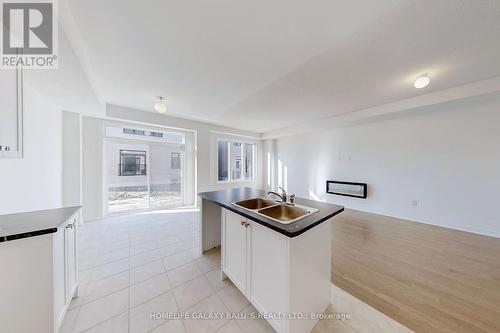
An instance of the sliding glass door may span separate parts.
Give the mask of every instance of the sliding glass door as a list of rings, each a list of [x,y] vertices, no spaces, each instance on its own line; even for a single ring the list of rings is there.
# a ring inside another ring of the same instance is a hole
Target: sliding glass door
[[[157,142],[141,142],[133,140],[107,139],[105,145],[105,181],[107,185],[107,212],[111,214],[136,210],[163,208],[173,208],[185,206],[184,190],[185,184],[185,149],[184,144],[173,144]]]
[[[148,160],[149,146],[142,144],[131,144],[117,143],[109,142],[106,147],[106,175],[108,186],[108,212],[115,212],[144,209],[148,208],[148,195],[149,191],[148,170]]]

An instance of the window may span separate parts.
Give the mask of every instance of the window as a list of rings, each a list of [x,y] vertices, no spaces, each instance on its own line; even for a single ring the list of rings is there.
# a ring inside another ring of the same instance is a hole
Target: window
[[[238,141],[231,141],[223,139],[219,139],[217,142],[217,181],[250,181],[254,179],[255,175],[256,153],[256,144],[252,143],[245,143]]]
[[[151,132],[150,131],[149,136],[154,137],[163,138],[163,133],[157,132]]]
[[[180,153],[176,152],[172,152],[171,155],[171,170],[180,169]]]
[[[181,133],[168,131],[152,130],[141,128],[122,127],[114,126],[105,126],[105,135],[108,137],[115,137],[119,138],[132,139],[136,138],[143,141],[149,141],[169,143],[176,144],[185,144],[185,133]]]
[[[119,176],[137,176],[146,175],[147,166],[146,163],[146,151],[121,150],[120,149],[120,153]]]
[[[218,181],[227,181],[229,180],[229,176],[228,172],[229,170],[229,141],[222,140],[218,140],[217,143],[217,153],[218,157],[217,159]]]
[[[144,130],[140,130],[127,128],[123,128],[123,133],[125,134],[140,135],[144,136],[145,135],[145,131]]]

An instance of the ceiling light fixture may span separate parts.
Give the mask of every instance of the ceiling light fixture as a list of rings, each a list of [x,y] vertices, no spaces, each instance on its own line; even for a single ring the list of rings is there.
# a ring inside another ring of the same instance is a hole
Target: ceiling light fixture
[[[165,98],[161,96],[158,96],[159,100],[156,104],[155,102],[154,109],[159,113],[164,113],[167,111]]]
[[[417,77],[414,83],[414,87],[418,89],[420,89],[426,87],[430,83],[430,79],[428,74],[427,73]]]

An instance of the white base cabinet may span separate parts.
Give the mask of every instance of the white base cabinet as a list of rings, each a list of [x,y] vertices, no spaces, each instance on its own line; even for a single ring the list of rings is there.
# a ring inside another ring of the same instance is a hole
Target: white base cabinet
[[[326,221],[319,225],[294,238],[290,238],[232,212],[222,208],[221,218],[222,230],[222,271],[248,299],[277,332],[292,333],[308,333],[318,321],[310,314],[323,313],[330,303],[331,247],[331,235],[330,222]]]
[[[78,295],[77,272],[77,226],[80,212],[76,212],[59,227],[57,232],[43,235],[24,238],[0,243],[0,262],[2,266],[0,277],[0,320],[2,332],[17,333],[35,332],[42,333],[54,333],[58,331],[72,298]]]
[[[77,230],[78,220],[77,216],[72,216],[53,236],[54,291],[54,320],[56,331],[60,326],[64,318],[67,308],[74,296],[78,296],[77,291]]]
[[[225,218],[226,220],[222,228],[226,236],[227,237],[222,236],[222,242],[229,251],[224,252],[224,263],[225,273],[240,290],[247,290],[247,284],[248,274],[247,265],[248,239],[244,219],[241,219],[239,215],[227,211]]]

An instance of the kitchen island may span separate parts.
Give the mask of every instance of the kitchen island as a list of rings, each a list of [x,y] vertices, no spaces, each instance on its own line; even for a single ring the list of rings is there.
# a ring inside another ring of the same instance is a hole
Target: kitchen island
[[[205,251],[221,245],[221,278],[229,278],[233,283],[248,299],[277,332],[292,333],[305,333],[311,331],[318,319],[313,315],[323,313],[330,303],[331,249],[331,222],[333,217],[343,211],[343,207],[296,197],[294,205],[279,202],[269,197],[265,191],[248,188],[199,193],[201,199],[200,223],[201,249]]]

